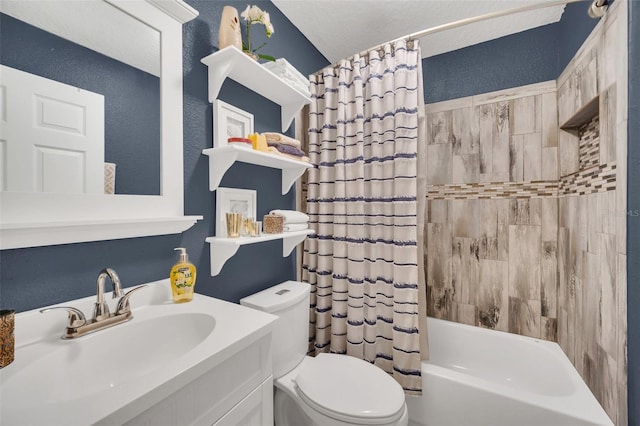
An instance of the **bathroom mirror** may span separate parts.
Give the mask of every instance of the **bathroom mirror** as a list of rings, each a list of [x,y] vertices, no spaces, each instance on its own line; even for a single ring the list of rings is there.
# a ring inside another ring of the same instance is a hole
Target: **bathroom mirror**
[[[0,191],[160,195],[160,32],[106,2],[76,1],[71,9],[64,7],[67,3],[34,1],[22,2],[7,1],[0,4],[0,58],[5,108],[12,112],[4,122],[4,154],[0,166]],[[110,26],[98,25],[110,21]]]
[[[57,85],[47,68],[68,67],[61,73],[74,74],[85,85],[91,75],[117,65],[117,74],[135,81],[145,79],[149,82],[143,91],[151,93],[148,99],[140,100],[133,91],[114,102],[122,109],[145,109],[146,119],[126,112],[110,124],[108,115],[100,110],[100,99],[96,102],[98,112],[91,116],[80,102],[60,101],[51,96],[31,96],[39,103],[32,120],[49,125],[51,132],[99,133],[103,126],[106,145],[93,151],[103,151],[93,163],[98,170],[83,181],[77,171],[82,171],[81,161],[59,155],[47,146],[42,148],[36,137],[27,159],[36,165],[24,164],[24,160],[4,162],[18,169],[28,169],[23,174],[41,183],[34,191],[25,190],[26,186],[7,186],[7,168],[2,169],[3,190],[0,194],[0,248],[4,249],[175,233],[184,231],[201,217],[183,215],[182,116],[182,24],[196,17],[198,12],[180,0],[85,0],[81,2],[64,0],[31,1],[3,0],[0,4],[0,12],[7,15],[3,22],[32,26],[29,30],[56,34],[54,47],[47,46],[38,53],[21,51],[31,65],[27,78],[43,79],[46,87]],[[0,71],[0,116],[3,121],[0,136],[0,160],[5,161],[7,141],[15,134],[7,132],[7,118],[16,112],[8,102],[6,81],[10,81],[12,71],[3,67]],[[71,42],[90,52],[88,62],[98,62],[93,72],[64,62]],[[115,163],[116,179],[128,170],[132,184],[116,185],[115,194],[106,194],[105,163]],[[112,162],[110,139],[123,139],[118,160]],[[63,82],[77,92],[94,92],[78,84]],[[45,65],[43,61],[58,55],[62,57],[55,66]],[[103,117],[105,123],[89,126],[90,117]],[[108,132],[109,128],[128,131],[114,136]],[[89,154],[64,147],[80,158]],[[155,123],[155,128],[142,126],[141,119]],[[94,181],[91,192],[77,189],[89,185],[88,181]],[[144,102],[127,107],[125,101]],[[37,76],[39,62],[44,72]],[[106,99],[108,94],[96,93]]]

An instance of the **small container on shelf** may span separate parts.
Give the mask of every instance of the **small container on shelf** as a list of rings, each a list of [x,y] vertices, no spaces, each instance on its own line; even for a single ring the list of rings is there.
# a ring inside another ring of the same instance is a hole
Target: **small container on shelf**
[[[265,234],[277,234],[283,232],[284,221],[284,217],[279,215],[273,214],[268,214],[263,217],[263,221],[264,231]]]

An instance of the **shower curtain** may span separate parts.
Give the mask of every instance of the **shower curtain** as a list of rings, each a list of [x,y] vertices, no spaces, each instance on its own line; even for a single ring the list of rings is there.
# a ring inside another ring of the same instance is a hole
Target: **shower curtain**
[[[426,352],[426,302],[424,280],[420,278],[418,217],[423,215],[418,210],[417,186],[418,140],[422,133],[423,103],[421,57],[417,41],[399,41],[350,60],[343,60],[336,68],[327,68],[311,78],[312,98],[309,119],[309,155],[315,167],[308,172],[307,211],[315,233],[306,240],[303,258],[303,280],[312,285],[310,325],[310,353],[330,352],[351,355],[373,363],[392,375],[409,394],[420,394],[422,384],[420,363]]]

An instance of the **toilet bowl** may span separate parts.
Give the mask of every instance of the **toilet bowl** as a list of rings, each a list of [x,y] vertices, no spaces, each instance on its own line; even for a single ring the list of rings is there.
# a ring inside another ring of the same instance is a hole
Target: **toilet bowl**
[[[315,357],[306,356],[308,333],[309,285],[304,283],[288,281],[240,300],[242,305],[278,315],[272,334],[272,346],[274,385],[274,416],[276,426],[292,426],[311,425],[326,426],[361,425],[393,425],[404,426],[408,424],[408,416],[402,387],[389,375],[381,369],[365,361],[346,355],[321,353]]]

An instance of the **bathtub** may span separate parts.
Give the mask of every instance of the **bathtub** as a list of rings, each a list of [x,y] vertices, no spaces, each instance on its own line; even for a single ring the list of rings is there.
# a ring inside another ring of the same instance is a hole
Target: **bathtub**
[[[554,426],[609,425],[613,424],[559,346],[551,342],[429,318],[428,325],[430,360],[422,363],[423,396],[407,396],[410,425],[439,426]]]

